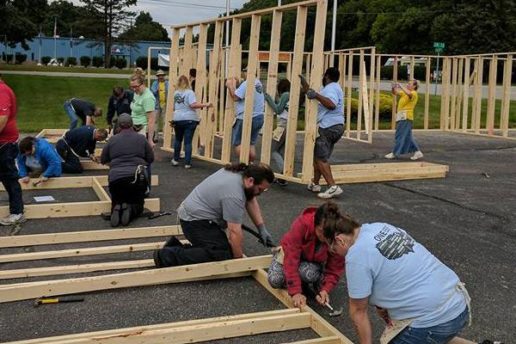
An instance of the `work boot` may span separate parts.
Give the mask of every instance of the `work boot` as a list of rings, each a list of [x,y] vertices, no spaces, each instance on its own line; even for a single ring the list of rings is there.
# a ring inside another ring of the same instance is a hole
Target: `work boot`
[[[111,212],[110,223],[112,227],[116,227],[120,224],[121,206],[120,204],[116,204]]]
[[[153,254],[153,258],[155,266],[158,268],[159,268],[163,267],[159,254],[160,250],[158,249],[159,250],[154,250]]]
[[[127,226],[130,222],[131,221],[132,207],[126,203],[122,203],[121,208],[120,222],[122,226]]]

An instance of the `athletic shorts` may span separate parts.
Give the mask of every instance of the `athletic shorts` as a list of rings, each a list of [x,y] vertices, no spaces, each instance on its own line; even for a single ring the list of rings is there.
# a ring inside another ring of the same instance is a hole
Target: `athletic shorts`
[[[316,138],[314,150],[314,155],[315,159],[320,160],[326,162],[330,157],[333,151],[335,143],[339,141],[342,136],[344,132],[344,126],[341,124],[325,128],[318,128],[319,135],[320,136]]]

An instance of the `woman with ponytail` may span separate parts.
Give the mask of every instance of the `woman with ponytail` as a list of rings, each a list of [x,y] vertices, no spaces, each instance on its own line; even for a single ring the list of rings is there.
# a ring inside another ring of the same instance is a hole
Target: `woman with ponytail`
[[[302,307],[306,305],[306,297],[303,291],[313,289],[316,293],[316,301],[322,305],[329,303],[329,294],[338,282],[344,271],[344,259],[342,255],[335,254],[330,250],[325,237],[326,231],[335,233],[336,227],[340,224],[342,217],[337,205],[332,202],[327,202],[317,208],[313,207],[305,209],[294,221],[290,229],[283,237],[281,241],[281,250],[276,254],[268,271],[268,280],[273,288],[286,288],[296,307]]]

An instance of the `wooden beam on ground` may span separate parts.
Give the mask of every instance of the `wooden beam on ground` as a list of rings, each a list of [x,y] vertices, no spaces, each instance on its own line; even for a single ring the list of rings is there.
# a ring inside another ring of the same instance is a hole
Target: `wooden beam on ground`
[[[109,168],[109,166],[94,162],[94,161],[87,159],[81,159],[81,165],[84,170],[108,170]]]
[[[48,245],[69,243],[88,242],[93,242],[113,240],[122,240],[140,238],[144,238],[183,235],[180,225],[171,225],[169,226],[146,227],[138,228],[128,228],[114,229],[96,230],[76,231],[72,232],[52,233],[26,235],[8,236],[0,237],[0,248]]]
[[[298,341],[292,342],[285,342],[284,344],[335,344],[340,344],[343,342],[336,336],[329,336],[331,337],[326,337],[311,339]]]
[[[160,249],[165,243],[160,241],[161,242],[146,243],[122,245],[105,246],[101,247],[77,248],[58,250],[36,252],[24,253],[8,254],[0,255],[0,263],[50,259],[69,257],[76,257],[96,255],[100,255],[122,253],[145,251]]]
[[[14,284],[0,288],[0,303],[36,298],[44,295],[49,296],[71,294],[103,290],[171,283],[175,283],[198,280],[200,278],[218,278],[225,275],[242,272],[250,272],[270,266],[272,255],[261,256],[190,265],[124,273],[90,277],[39,282],[30,285]]]
[[[301,314],[298,309],[281,309],[283,310],[268,311],[225,316],[210,318],[184,321],[126,328],[75,334],[35,339],[18,342],[12,342],[11,344],[17,343],[34,344],[63,343],[117,343],[121,342],[126,343],[131,343],[135,342],[140,343],[159,343],[154,341],[147,341],[146,336],[153,333],[164,333],[173,329],[185,329],[187,326],[193,328],[199,326],[203,326],[208,333],[210,327],[217,328],[220,324],[225,322],[250,321],[292,316]],[[167,338],[165,343],[176,343],[176,338]]]
[[[322,337],[330,337],[334,336],[339,338],[341,344],[353,344],[347,337],[330,324],[316,312],[306,305],[301,311],[311,314],[311,326],[312,330]],[[273,295],[281,302],[289,308],[294,308],[292,300],[285,289],[275,289],[271,287],[268,281],[267,274],[264,269],[259,269],[252,274],[252,275],[258,283]]]
[[[155,266],[153,259],[146,259],[144,260],[134,260],[87,264],[80,264],[65,266],[57,266],[37,268],[32,268],[8,270],[0,270],[0,279],[10,279],[57,275],[72,274],[93,272],[113,270],[132,269],[146,268]]]
[[[99,182],[96,178],[92,178],[92,187],[94,191],[98,198],[102,201],[111,201],[111,199],[109,195],[104,188]]]
[[[89,202],[52,203],[50,204],[33,204],[25,205],[25,217],[28,219],[53,218],[65,217],[88,216],[100,215],[102,213],[109,212],[111,209],[111,201],[91,201]],[[150,199],[146,199],[144,207],[152,211],[160,211],[160,201],[157,197]],[[2,206],[0,209],[0,217],[4,217],[9,215],[9,206]]]

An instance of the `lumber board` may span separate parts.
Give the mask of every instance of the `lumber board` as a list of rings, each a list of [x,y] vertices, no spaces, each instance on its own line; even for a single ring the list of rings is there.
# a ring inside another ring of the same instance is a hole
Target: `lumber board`
[[[79,264],[64,266],[57,266],[37,268],[16,269],[8,270],[0,270],[0,279],[10,279],[57,275],[83,273],[105,271],[111,270],[132,269],[154,267],[154,259],[145,259],[143,260],[134,260],[86,264]]]
[[[111,201],[91,201],[89,202],[52,203],[50,204],[33,204],[25,205],[25,217],[28,219],[53,218],[98,215],[111,210]],[[146,199],[144,207],[152,211],[160,211],[160,201],[157,197],[150,199]],[[9,215],[9,206],[0,206],[0,217],[4,217]]]
[[[462,119],[462,130],[465,131],[468,129],[469,103],[469,92],[471,81],[470,73],[471,65],[471,61],[469,57],[466,57],[464,64],[464,79],[463,96]]]
[[[165,243],[160,241],[161,242],[143,243],[136,244],[116,245],[99,247],[81,248],[77,248],[58,250],[25,253],[5,254],[0,256],[0,263],[50,259],[69,257],[75,257],[97,255],[144,251],[160,249]]]
[[[508,54],[506,61],[504,63],[503,88],[503,93],[501,110],[500,117],[500,129],[502,129],[502,137],[508,137],[509,119],[510,108],[511,100],[511,84],[512,74],[513,56]]]
[[[487,109],[486,128],[488,131],[488,135],[493,135],[495,119],[496,90],[497,72],[497,57],[493,56],[490,62],[489,71],[488,95],[487,104]]]
[[[285,309],[279,310],[250,313],[209,318],[159,324],[118,329],[100,331],[35,339],[24,341],[11,343],[39,344],[50,343],[105,343],[109,343],[113,340],[121,340],[127,338],[133,340],[139,338],[143,341],[142,335],[149,333],[155,333],[158,331],[165,331],[173,329],[189,327],[204,326],[208,329],[212,326],[217,328],[219,324],[226,322],[245,321],[252,321],[258,319],[268,319],[272,318],[276,319],[283,316],[300,315],[300,311],[296,309]],[[166,343],[175,343],[175,341],[170,341]]]
[[[40,178],[35,178],[28,183],[20,183],[22,190],[64,189],[73,188],[89,188],[93,186],[93,180],[97,180],[102,187],[108,186],[108,175],[103,175],[101,176],[75,176],[71,177],[65,176],[61,177],[49,178],[47,181],[34,186],[32,182]],[[155,186],[159,185],[159,175],[152,175],[151,180],[151,185]],[[5,188],[0,183],[0,191],[5,191]]]
[[[279,52],[281,36],[282,12],[274,11],[273,15],[271,31],[269,60],[267,82],[267,92],[274,100],[276,96],[276,87],[278,80],[278,70]],[[275,117],[272,108],[266,104],[263,131],[263,135],[261,149],[261,157],[260,161],[270,165],[272,136],[274,120]]]
[[[9,236],[0,237],[0,248],[48,245],[70,243],[103,241],[114,240],[122,240],[140,238],[145,238],[178,235],[182,235],[182,231],[180,225],[171,225],[169,226],[143,227],[139,228],[129,228],[79,231],[69,232],[25,235]]]
[[[284,157],[284,168],[283,175],[292,176],[294,172],[294,165],[296,138],[297,123],[299,108],[300,80],[298,76],[302,71],[302,67],[304,52],[306,28],[307,16],[308,11],[306,7],[299,7],[297,12],[296,21],[296,27],[292,68],[292,75],[294,76],[291,80],[291,84],[289,102],[289,116],[286,129]],[[314,77],[319,77],[318,72],[313,70],[312,67],[310,82]],[[308,109],[308,103],[313,101],[306,100]],[[313,64],[316,59],[312,59]],[[317,88],[310,85],[316,90]],[[320,57],[322,61],[322,55]]]
[[[424,129],[428,129],[429,119],[429,111],[430,93],[431,81],[430,83],[431,69],[431,57],[427,57],[426,64],[425,84],[426,86],[425,96],[424,117]]]
[[[180,33],[180,28],[173,28],[171,36],[171,47],[169,55],[169,59],[170,63],[169,68],[169,86],[167,96],[167,100],[172,100],[174,95],[175,89],[175,83],[177,82],[178,72],[179,45]],[[167,101],[165,117],[165,124],[163,130],[163,147],[171,147],[172,139],[172,129],[168,123],[173,120],[173,101]]]
[[[347,89],[345,93],[346,97],[346,120],[345,118],[346,126],[346,137],[348,138],[350,137],[351,121],[352,99],[352,94],[353,72],[353,51],[350,51],[348,57],[348,74]]]
[[[92,180],[92,187],[94,191],[98,198],[102,201],[111,201],[111,199],[109,195],[104,188],[95,177]]]
[[[336,344],[340,344],[342,343],[340,339],[336,336],[329,336],[331,337],[326,337],[311,339],[298,341],[292,342],[285,342],[285,344]]]
[[[243,272],[250,272],[270,266],[272,255],[261,256],[213,262],[149,270],[82,278],[47,281],[29,285],[15,284],[0,288],[0,303],[47,296],[61,295],[122,288],[192,281],[201,278],[217,278],[222,275]]]
[[[208,98],[204,87],[207,83],[206,57],[207,47],[207,34],[208,26],[205,24],[201,24],[199,28],[198,44],[197,51],[197,63],[195,67],[197,71],[196,78],[196,85],[200,85],[194,90],[197,101],[203,103],[208,102],[207,98]],[[195,131],[193,141],[193,151],[198,151],[199,144],[205,147],[205,135],[206,123],[208,120],[208,110],[204,108],[198,110],[199,116],[201,120]],[[215,102],[214,107],[216,108],[217,104]],[[202,141],[199,143],[201,137]]]
[[[245,164],[249,164],[249,159],[252,123],[254,106],[255,80],[257,79],[256,70],[258,66],[258,62],[257,58],[261,23],[261,16],[257,15],[252,15],[251,26],[251,30],[249,38],[249,48],[246,79],[247,85],[244,102],[244,111],[243,118],[239,160]]]
[[[364,70],[362,68],[364,61],[364,51],[361,49],[359,52],[359,87],[360,91],[358,93],[358,104],[357,111],[356,134],[356,139],[361,141],[362,120],[363,116],[363,108],[364,96],[363,92],[364,78],[367,78],[364,74]]]
[[[317,4],[316,13],[314,39],[312,53],[312,68],[310,81],[310,85],[314,90],[319,90],[322,85],[321,77],[324,73],[323,66],[323,62],[324,40],[326,24],[328,1],[319,1]],[[305,133],[303,151],[302,172],[304,175],[303,183],[307,183],[311,180],[313,173],[314,149],[315,141],[317,134],[317,122],[318,102],[310,101],[305,107]]]
[[[346,336],[325,320],[309,306],[302,307],[302,312],[311,314],[311,327],[316,333],[322,337],[335,336],[339,338],[341,344],[353,344]],[[275,289],[271,287],[268,281],[266,271],[262,269],[257,269],[252,275],[258,283],[273,295],[281,302],[289,308],[294,308],[292,300],[285,289]]]

